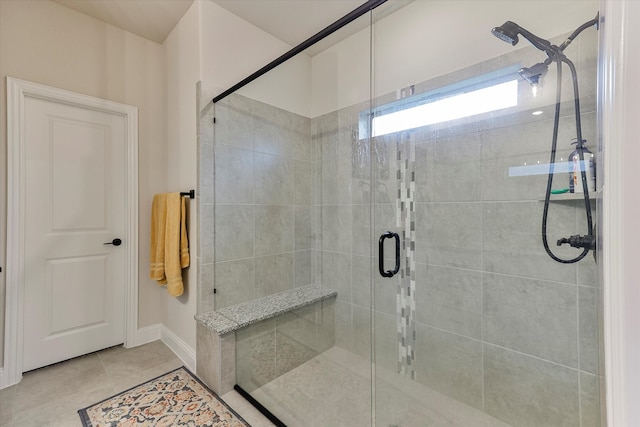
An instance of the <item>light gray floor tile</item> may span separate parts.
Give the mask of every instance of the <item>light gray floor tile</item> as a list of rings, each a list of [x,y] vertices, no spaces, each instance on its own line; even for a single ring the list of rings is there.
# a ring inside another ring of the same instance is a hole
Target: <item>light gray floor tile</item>
[[[160,340],[130,349],[115,347],[23,374],[22,382],[0,391],[0,427],[80,427],[81,423],[77,411],[108,398],[120,392],[182,366],[182,361],[165,345]],[[235,402],[233,408],[255,427],[266,427],[271,425],[263,416],[245,405]],[[237,395],[236,400],[243,399]]]
[[[176,355],[160,341],[155,341],[147,344],[129,349],[118,347],[106,350],[98,354],[110,379],[115,382],[127,379],[138,375],[165,363],[176,359]]]
[[[8,426],[11,424],[13,417],[13,409],[17,387],[16,386],[0,390],[0,426],[3,427]]]
[[[28,412],[38,408],[43,404],[48,404],[54,401],[62,401],[67,398],[71,399],[76,392],[88,393],[103,387],[107,384],[107,375],[98,356],[94,353],[90,355],[81,357],[45,368],[25,373],[20,383],[16,384],[16,395],[14,405],[14,420],[18,419],[18,415],[23,412]]]

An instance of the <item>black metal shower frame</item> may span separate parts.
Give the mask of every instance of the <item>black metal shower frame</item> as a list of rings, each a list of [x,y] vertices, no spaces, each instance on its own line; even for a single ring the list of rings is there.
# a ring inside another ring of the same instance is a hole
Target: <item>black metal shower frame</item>
[[[368,0],[360,6],[301,43],[252,74],[215,97],[213,99],[214,104],[231,94],[285,62],[355,20],[386,2],[388,0]]]

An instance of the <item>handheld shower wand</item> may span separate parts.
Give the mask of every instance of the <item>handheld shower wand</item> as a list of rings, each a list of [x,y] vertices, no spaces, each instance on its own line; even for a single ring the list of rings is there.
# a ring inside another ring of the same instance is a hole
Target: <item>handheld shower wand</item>
[[[520,34],[528,40],[533,45],[540,50],[547,52],[552,51],[552,46],[550,42],[535,35],[512,21],[506,21],[502,26],[494,27],[491,31],[493,35],[506,42],[514,46],[519,42],[518,34]]]
[[[536,85],[540,83],[540,79],[547,72],[548,66],[553,62],[557,62],[557,84],[553,134],[551,146],[550,164],[544,203],[542,223],[542,239],[545,250],[552,259],[561,263],[575,263],[584,258],[590,250],[596,250],[596,239],[594,234],[591,208],[586,173],[585,169],[581,169],[581,178],[584,191],[584,203],[587,222],[587,236],[574,235],[568,238],[562,238],[557,241],[558,246],[567,243],[574,247],[584,249],[577,257],[570,259],[564,259],[559,257],[552,252],[548,244],[547,233],[547,220],[557,146],[560,113],[562,72],[562,63],[567,64],[572,76],[574,96],[574,109],[577,141],[583,141],[582,135],[577,74],[575,65],[562,53],[576,37],[585,29],[598,24],[599,14],[594,18],[579,27],[559,46],[552,45],[549,41],[535,35],[513,22],[509,21],[498,27],[494,27],[491,31],[494,36],[514,46],[519,42],[518,34],[522,35],[535,47],[547,54],[547,60],[527,68],[522,68],[519,72],[522,78],[531,84]],[[578,149],[580,162],[584,164],[584,152]]]

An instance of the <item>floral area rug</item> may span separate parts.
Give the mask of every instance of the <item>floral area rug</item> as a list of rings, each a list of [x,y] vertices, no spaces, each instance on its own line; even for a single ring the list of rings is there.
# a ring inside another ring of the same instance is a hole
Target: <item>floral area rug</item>
[[[84,427],[89,427],[178,426],[202,427],[206,426],[217,427],[251,427],[244,420],[185,368],[181,367],[159,377],[125,391],[105,400],[78,411]]]

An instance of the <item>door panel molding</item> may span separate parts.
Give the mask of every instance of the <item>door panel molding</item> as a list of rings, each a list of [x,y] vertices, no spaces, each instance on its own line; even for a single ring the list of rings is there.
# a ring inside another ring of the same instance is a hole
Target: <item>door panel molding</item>
[[[125,322],[125,347],[133,346],[136,342],[138,315],[138,111],[136,107],[23,80],[7,77],[7,164],[7,223],[6,306],[4,345],[4,367],[0,372],[0,389],[4,388],[19,382],[22,377],[23,357],[24,254],[25,240],[25,122],[24,115],[26,98],[35,98],[122,116],[126,124],[126,163],[125,226],[127,244],[122,249],[126,251],[125,258],[125,295],[124,300]]]

